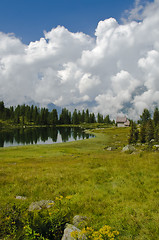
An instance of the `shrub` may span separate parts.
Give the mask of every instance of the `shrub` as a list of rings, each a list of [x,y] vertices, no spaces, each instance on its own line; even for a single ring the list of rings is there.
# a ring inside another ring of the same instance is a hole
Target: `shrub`
[[[64,198],[61,196],[57,197],[54,203],[50,203],[50,208],[45,208],[40,210],[28,211],[23,211],[18,207],[14,204],[13,206],[7,206],[2,212],[0,218],[0,238],[10,239],[23,240],[30,240],[34,239],[41,240],[58,240],[62,238],[63,233],[65,224],[70,221],[71,212],[70,207],[70,203],[71,195]]]
[[[12,205],[7,205],[7,207],[5,209],[1,210],[0,223],[0,237],[4,237],[8,239],[21,239],[22,232],[21,229],[23,229],[24,223],[23,217],[23,213],[21,209],[17,206],[14,204]]]

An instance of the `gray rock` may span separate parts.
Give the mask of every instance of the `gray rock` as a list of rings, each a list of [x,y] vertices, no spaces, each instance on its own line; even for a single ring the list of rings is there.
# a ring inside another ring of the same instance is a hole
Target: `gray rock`
[[[52,205],[50,203],[54,204],[53,203],[55,202],[51,200],[40,200],[42,201],[33,202],[31,203],[28,210],[31,211],[37,210],[41,210],[43,208],[50,208]]]
[[[116,150],[116,147],[112,146],[114,147],[108,147],[107,150],[110,151]]]
[[[136,150],[135,147],[134,147],[131,145],[127,145],[121,150],[124,152],[131,151],[129,152],[134,152]]]
[[[71,237],[71,233],[74,231],[76,231],[80,232],[80,230],[78,228],[71,224],[66,224],[66,229],[65,227],[64,233],[62,239],[63,240],[75,240],[75,238]]]
[[[154,147],[159,148],[159,145],[154,145]]]
[[[26,200],[27,198],[23,196],[17,196],[14,198],[21,200]]]
[[[74,215],[73,221],[73,225],[78,228],[84,228],[86,226],[87,222],[86,223],[87,217],[78,215],[76,215],[75,217]]]

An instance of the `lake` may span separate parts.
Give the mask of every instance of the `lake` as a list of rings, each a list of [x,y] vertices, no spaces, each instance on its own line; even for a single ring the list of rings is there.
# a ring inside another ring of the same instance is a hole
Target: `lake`
[[[79,140],[86,139],[94,137],[94,135],[86,133],[85,133],[84,129],[82,129],[78,127],[41,127],[34,128],[28,127],[30,128],[23,128],[13,129],[6,131],[0,131],[0,147],[5,147],[22,145],[35,144],[50,144],[57,143],[74,141]]]

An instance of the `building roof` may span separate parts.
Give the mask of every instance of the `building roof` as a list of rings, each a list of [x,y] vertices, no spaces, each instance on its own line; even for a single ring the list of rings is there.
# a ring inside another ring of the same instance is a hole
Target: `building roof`
[[[119,123],[123,123],[127,122],[127,120],[126,116],[123,117],[117,116],[116,122]]]

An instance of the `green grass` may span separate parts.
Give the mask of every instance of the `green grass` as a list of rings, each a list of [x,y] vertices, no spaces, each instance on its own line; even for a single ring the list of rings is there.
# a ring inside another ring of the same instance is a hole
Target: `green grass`
[[[49,199],[53,200],[58,196],[62,195],[65,196],[72,195],[71,203],[72,215],[81,214],[88,217],[93,228],[98,229],[106,224],[112,226],[121,233],[120,239],[159,239],[159,188],[158,184],[159,180],[159,152],[140,152],[140,148],[135,154],[129,154],[121,152],[122,147],[127,143],[129,129],[125,128],[108,128],[106,129],[97,129],[92,131],[96,136],[96,138],[74,142],[49,145],[37,145],[17,147],[1,148],[0,151],[0,204],[2,208],[8,203],[14,203],[28,207],[31,202],[44,199]],[[17,195],[25,196],[28,198],[24,201],[15,199]],[[109,146],[116,146],[118,150],[112,151],[105,150]]]

